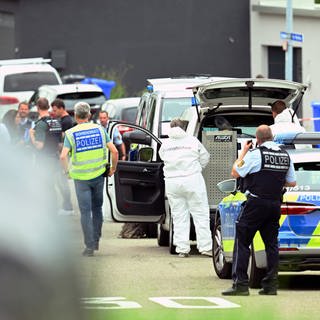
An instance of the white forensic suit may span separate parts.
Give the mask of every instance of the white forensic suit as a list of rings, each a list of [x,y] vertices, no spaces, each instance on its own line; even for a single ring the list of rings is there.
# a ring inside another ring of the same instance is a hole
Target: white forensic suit
[[[292,123],[292,118],[293,110],[292,110],[288,108],[284,110],[274,118],[274,124],[270,126],[273,136],[276,136],[277,134],[290,133],[300,133],[305,132],[305,128],[301,126],[298,119],[295,114]]]
[[[212,241],[210,229],[209,214],[209,208],[206,188],[204,179],[202,175],[202,170],[209,162],[210,155],[197,138],[189,135],[179,127],[170,128],[169,134],[169,138],[165,139],[159,151],[160,156],[164,162],[164,171],[166,192],[171,210],[173,222],[173,229],[174,233],[173,240],[177,253],[189,253],[190,249],[189,232],[190,234],[190,213],[193,219],[195,227],[197,242],[197,247],[200,253],[212,250]]]
[[[281,136],[284,134],[295,134],[302,133],[306,131],[304,127],[300,124],[298,119],[295,114],[292,123],[292,118],[293,110],[288,108],[284,110],[274,118],[274,124],[270,126],[275,141],[280,142],[281,140]],[[304,148],[312,148],[312,145],[300,144],[295,146],[297,149]]]

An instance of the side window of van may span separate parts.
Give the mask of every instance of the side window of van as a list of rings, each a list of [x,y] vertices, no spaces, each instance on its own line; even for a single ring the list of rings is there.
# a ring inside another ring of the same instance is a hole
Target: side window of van
[[[140,126],[145,128],[146,126],[146,104],[147,106],[146,100],[142,98],[139,104],[138,109],[136,120],[136,124],[140,125]]]
[[[155,113],[156,105],[157,100],[154,97],[150,102],[150,106],[148,114],[147,122],[147,126],[146,127],[149,131],[153,132],[154,124],[154,117]]]
[[[143,104],[140,117],[140,124],[142,127],[146,128],[147,120],[147,104],[145,100],[143,103]]]

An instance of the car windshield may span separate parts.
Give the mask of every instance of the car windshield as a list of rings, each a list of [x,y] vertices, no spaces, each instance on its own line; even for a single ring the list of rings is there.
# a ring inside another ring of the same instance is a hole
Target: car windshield
[[[187,98],[167,98],[163,99],[160,120],[161,118],[160,136],[167,136],[170,127],[170,123],[172,119],[180,117],[185,110],[190,107],[191,107],[191,103],[192,101],[190,97],[185,97]]]
[[[31,91],[35,91],[38,87],[45,84],[50,85],[56,85],[60,83],[54,73],[50,72],[29,72],[27,73],[20,73],[8,75],[5,77],[4,84],[4,91],[7,92]]]
[[[59,95],[58,98],[62,99],[64,102],[67,110],[73,110],[75,104],[79,101],[85,101],[90,105],[101,105],[105,102],[106,98],[102,92],[71,92],[73,93],[68,93]]]
[[[191,98],[189,97],[187,98],[169,98],[163,99],[162,110],[161,117],[161,121],[170,121],[175,118],[179,117],[187,108],[191,107]]]
[[[320,163],[316,162],[309,162],[305,163],[294,163],[296,175],[297,186],[293,188],[290,188],[290,191],[314,191],[319,192],[320,188]]]

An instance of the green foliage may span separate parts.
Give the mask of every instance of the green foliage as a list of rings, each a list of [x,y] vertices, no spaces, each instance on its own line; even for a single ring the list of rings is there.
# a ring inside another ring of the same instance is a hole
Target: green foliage
[[[96,69],[92,76],[96,78],[98,78],[108,80],[112,80],[116,82],[116,86],[112,89],[110,97],[110,99],[113,99],[127,97],[128,95],[127,89],[124,83],[124,78],[127,72],[131,69],[132,69],[132,66],[123,64],[121,64],[118,68],[114,69],[115,68],[109,69],[105,67],[107,66],[97,67]]]

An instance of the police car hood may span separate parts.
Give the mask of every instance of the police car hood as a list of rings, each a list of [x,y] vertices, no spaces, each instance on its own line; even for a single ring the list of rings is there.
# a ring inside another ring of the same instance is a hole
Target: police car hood
[[[307,87],[300,83],[283,80],[258,78],[244,78],[242,79],[233,79],[217,81],[192,87],[193,92],[196,96],[201,108],[209,107],[209,108],[222,106],[224,107],[241,105],[256,106],[266,106],[271,105],[275,100],[284,100],[289,108],[293,103],[301,98]]]

